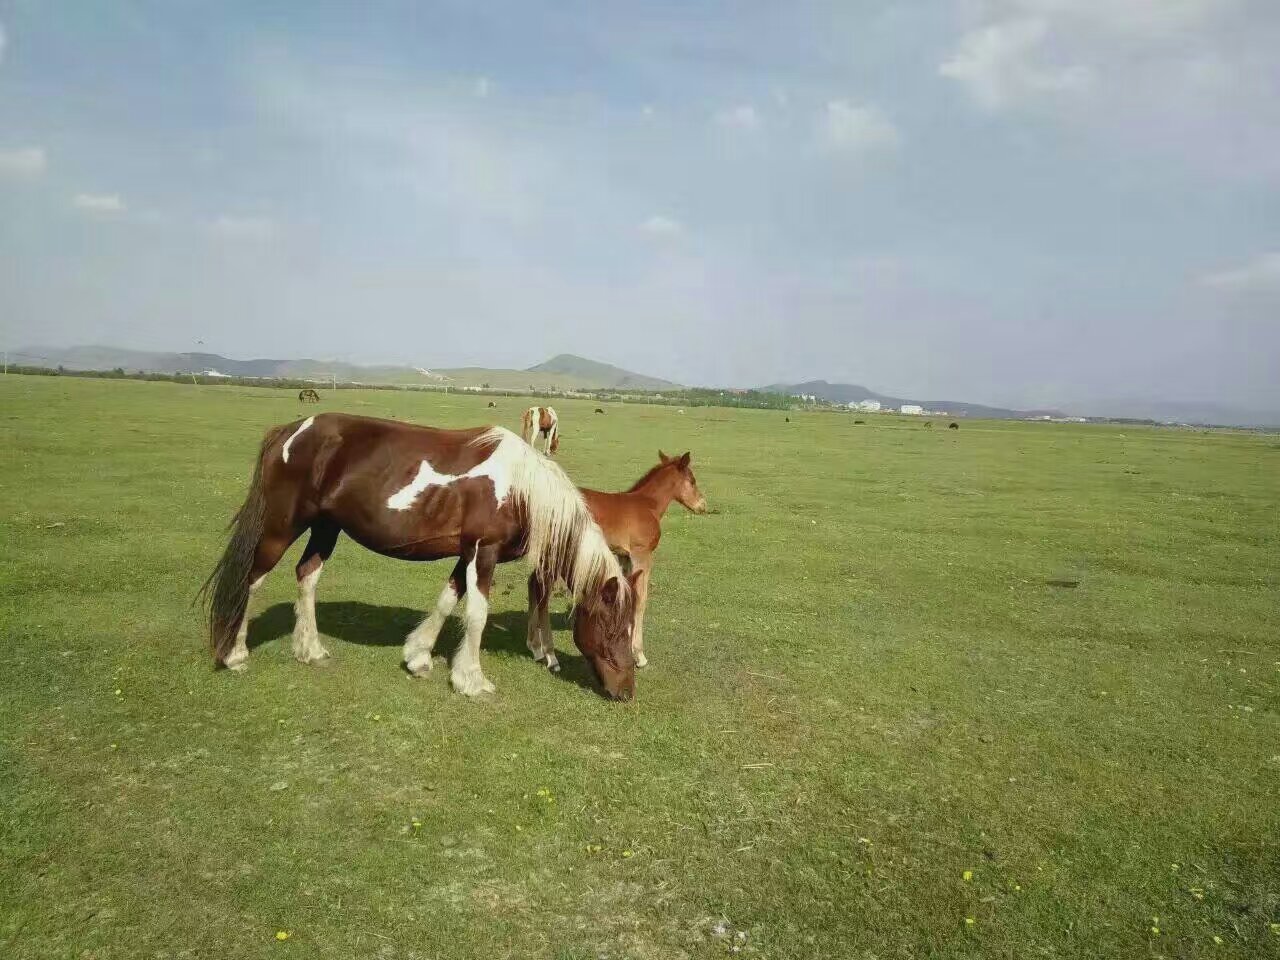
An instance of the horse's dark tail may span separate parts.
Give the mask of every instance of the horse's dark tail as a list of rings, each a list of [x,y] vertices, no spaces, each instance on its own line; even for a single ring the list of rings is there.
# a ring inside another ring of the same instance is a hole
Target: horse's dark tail
[[[247,610],[249,594],[249,579],[258,547],[264,530],[267,504],[262,475],[262,465],[267,449],[287,427],[276,427],[267,432],[257,458],[251,483],[244,502],[230,523],[231,536],[223,553],[198,595],[207,608],[210,643],[215,665],[221,664],[234,645],[237,629]]]

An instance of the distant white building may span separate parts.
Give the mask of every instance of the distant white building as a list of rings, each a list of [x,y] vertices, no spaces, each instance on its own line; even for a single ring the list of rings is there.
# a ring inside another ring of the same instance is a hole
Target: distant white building
[[[904,404],[899,407],[899,412],[904,415],[922,415],[924,412],[923,406],[916,404]]]
[[[857,404],[857,409],[863,412],[879,412],[883,406],[880,401],[868,399],[861,401]]]

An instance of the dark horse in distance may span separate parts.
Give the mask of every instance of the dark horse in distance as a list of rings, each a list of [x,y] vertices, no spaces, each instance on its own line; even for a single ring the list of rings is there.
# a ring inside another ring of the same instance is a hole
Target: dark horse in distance
[[[494,690],[480,668],[479,654],[495,565],[527,555],[541,578],[550,583],[564,582],[574,596],[573,636],[606,694],[620,700],[634,696],[635,670],[631,644],[635,592],[579,493],[561,467],[501,427],[446,430],[328,412],[269,430],[263,442],[247,497],[235,518],[229,544],[205,586],[214,663],[241,670],[247,666],[247,606],[251,595],[293,542],[309,530],[310,537],[295,570],[299,587],[292,653],[305,664],[329,656],[320,642],[315,617],[315,585],[342,532],[377,554],[408,560],[459,558],[431,614],[407,636],[402,654],[408,671],[420,677],[431,671],[433,648],[443,622],[465,595],[465,638],[451,662],[452,687],[468,696]]]

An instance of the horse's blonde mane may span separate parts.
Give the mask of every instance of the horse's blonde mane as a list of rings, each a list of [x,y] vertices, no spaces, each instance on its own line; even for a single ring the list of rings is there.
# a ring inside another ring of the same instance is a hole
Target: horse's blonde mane
[[[493,455],[500,457],[510,472],[510,497],[523,509],[527,519],[527,558],[551,585],[563,580],[576,603],[594,594],[609,578],[616,577],[623,594],[628,588],[628,581],[577,487],[560,466],[504,427],[492,427],[471,441],[476,445],[496,444]]]

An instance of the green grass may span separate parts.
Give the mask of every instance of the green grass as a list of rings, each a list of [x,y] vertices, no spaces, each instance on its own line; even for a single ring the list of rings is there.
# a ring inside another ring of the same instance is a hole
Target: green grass
[[[725,410],[561,404],[563,464],[580,483],[609,488],[629,483],[664,451],[689,450],[714,515],[669,514],[658,558],[638,701],[615,706],[533,664],[524,649],[524,568],[500,567],[482,660],[498,694],[472,702],[449,691],[445,670],[414,682],[399,667],[399,641],[438,593],[449,563],[410,566],[341,542],[319,585],[318,621],[335,658],[326,667],[300,667],[288,654],[295,548],[257,597],[248,674],[212,673],[193,596],[220,551],[264,427],[302,415],[294,395],[264,390],[9,376],[0,389],[0,957],[657,958],[733,956],[780,958],[1277,956],[1280,935],[1280,446],[1275,437],[972,421],[951,432],[903,420]],[[450,395],[344,391],[319,405],[440,425],[517,424],[522,401]],[[557,644],[571,672],[579,663],[556,601]]]

